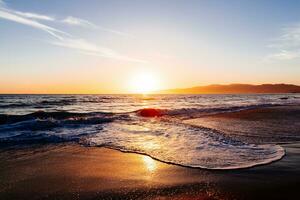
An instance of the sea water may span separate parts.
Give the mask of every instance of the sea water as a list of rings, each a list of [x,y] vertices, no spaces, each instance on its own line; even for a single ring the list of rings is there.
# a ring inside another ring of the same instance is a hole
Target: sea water
[[[209,169],[233,169],[249,167],[261,164],[265,164],[280,159],[284,154],[284,149],[279,145],[272,143],[257,144],[244,140],[238,140],[218,130],[194,124],[186,123],[187,120],[201,118],[201,117],[218,113],[235,112],[243,110],[285,105],[300,105],[300,94],[270,94],[268,95],[138,95],[0,95],[0,143],[5,144],[57,143],[73,141],[88,146],[94,146],[114,148],[122,151],[146,154],[156,159],[169,163],[192,167],[197,167]]]

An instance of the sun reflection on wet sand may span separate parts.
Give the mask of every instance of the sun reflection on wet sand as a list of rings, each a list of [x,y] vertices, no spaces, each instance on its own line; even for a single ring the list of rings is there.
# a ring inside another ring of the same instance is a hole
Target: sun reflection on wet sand
[[[152,157],[147,156],[143,156],[143,159],[142,157],[145,166],[146,168],[149,172],[153,172],[155,171],[157,167],[155,162],[156,161],[151,158]]]

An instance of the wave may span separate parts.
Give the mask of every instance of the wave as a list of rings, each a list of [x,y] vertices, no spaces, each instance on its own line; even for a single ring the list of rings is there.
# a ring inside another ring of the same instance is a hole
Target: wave
[[[102,112],[76,113],[63,111],[55,112],[50,112],[40,111],[22,115],[0,115],[0,144],[7,143],[15,143],[20,144],[24,143],[47,142],[57,142],[74,141],[91,146],[103,146],[125,151],[146,154],[156,159],[166,162],[184,166],[211,169],[234,169],[250,167],[269,163],[284,157],[284,150],[281,146],[274,144],[250,144],[244,141],[236,140],[227,136],[220,131],[213,129],[186,124],[182,123],[182,119],[197,117],[205,115],[223,112],[233,112],[248,109],[253,109],[279,105],[275,104],[261,104],[259,105],[233,106],[214,108],[191,108],[169,109],[161,109],[149,108],[139,109],[133,112],[121,113],[106,113]]]
[[[31,105],[30,104],[22,103],[12,103],[8,104],[0,105],[0,109],[6,109],[17,108],[30,107]]]
[[[246,168],[269,163],[281,159],[285,154],[284,150],[281,146],[273,144],[260,144],[262,145],[251,144],[226,137],[220,132],[216,130],[203,127],[195,127],[184,124],[161,121],[157,122],[147,118],[146,121],[142,121],[138,124],[134,123],[129,124],[115,123],[104,125],[102,131],[86,139],[83,143],[89,146],[103,146],[123,151],[149,155],[151,157],[164,162],[189,167],[211,169],[235,169]]]
[[[77,99],[73,98],[71,98],[67,99],[53,100],[48,101],[50,100],[45,100],[35,103],[38,105],[64,105],[62,106],[66,105],[70,105],[75,103],[76,101],[77,103]]]
[[[263,108],[273,106],[279,106],[282,104],[261,104],[259,105],[233,106],[229,107],[209,108],[191,108],[169,109],[145,108],[136,110],[136,111],[124,113],[96,112],[88,112],[80,113],[76,112],[58,111],[53,112],[39,111],[23,115],[14,115],[0,114],[0,125],[11,124],[18,123],[19,122],[38,119],[43,120],[47,119],[62,120],[70,119],[77,122],[88,123],[92,120],[97,121],[97,119],[102,119],[114,116],[119,117],[127,118],[133,113],[139,116],[146,117],[176,117],[180,118],[184,117],[186,118],[199,117],[205,115],[215,114],[217,113],[234,112],[252,109]]]
[[[159,117],[163,116],[178,117],[184,117],[188,118],[199,117],[206,115],[208,115],[220,113],[232,112],[236,112],[244,110],[248,110],[262,108],[280,106],[284,104],[257,104],[255,105],[235,106],[221,107],[205,108],[189,108],[169,109],[145,108],[134,111],[136,113],[141,116],[146,117]]]
[[[261,160],[253,160],[252,163],[246,162],[238,164],[240,165],[228,166],[214,166],[198,165],[200,164],[194,165],[186,164],[185,162],[183,163],[177,162],[179,161],[166,160],[157,156],[141,151],[135,150],[130,150],[125,148],[121,148],[116,146],[105,144],[101,145],[95,145],[93,146],[104,147],[120,151],[124,153],[132,153],[144,155],[148,156],[155,160],[168,164],[191,168],[197,168],[211,170],[233,170],[250,168],[263,165],[266,165],[282,159],[285,155],[285,151],[284,148],[278,145],[264,145],[265,148],[270,149],[271,154],[266,158],[261,158]],[[266,152],[262,152],[260,153],[264,153]],[[274,149],[273,151],[271,150]]]
[[[68,141],[74,139],[74,137],[78,138],[84,135],[88,135],[100,131],[103,123],[109,123],[115,120],[125,116],[115,116],[110,114],[96,113],[81,113],[59,112],[46,112],[40,111],[29,114],[23,115],[0,115],[0,142],[33,141],[46,140],[50,142],[53,138],[53,142],[60,141]]]
[[[64,120],[69,119],[75,121],[79,121],[85,119],[90,119],[94,117],[97,118],[101,118],[112,116],[112,114],[108,113],[99,112],[85,113],[77,113],[62,111],[56,112],[52,112],[38,111],[29,114],[21,115],[11,115],[1,114],[0,117],[0,125],[7,124],[12,124],[24,121],[39,119],[45,119]]]
[[[54,106],[62,106],[71,105],[77,102],[77,100],[75,99],[62,99],[58,100],[44,100],[36,102],[30,103],[17,102],[15,103],[5,103],[5,101],[1,102],[0,103],[4,103],[5,104],[0,105],[0,109],[7,109],[22,108],[26,108],[30,107],[35,108],[44,108]]]

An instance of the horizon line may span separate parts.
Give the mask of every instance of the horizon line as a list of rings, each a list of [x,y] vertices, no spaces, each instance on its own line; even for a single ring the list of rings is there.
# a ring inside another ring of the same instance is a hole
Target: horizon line
[[[242,85],[256,86],[269,85],[286,85],[300,87],[300,85],[293,84],[289,83],[266,83],[258,84],[238,83],[231,83],[227,84],[216,84],[200,85],[187,87],[177,88],[173,88],[157,90],[146,93],[124,92],[126,93],[120,92],[121,93],[115,92],[109,93],[103,92],[105,93],[98,92],[100,93],[68,93],[70,92],[62,93],[42,93],[44,92],[38,93],[14,93],[16,92],[8,93],[1,93],[0,91],[0,95],[155,95],[153,94],[162,95],[167,94],[169,95],[168,91],[190,89],[200,87],[206,87],[216,85],[221,86]],[[266,93],[262,92],[242,92],[238,93],[232,92],[227,93],[213,92],[192,93],[184,93],[180,92],[176,93],[177,92],[171,94],[194,94],[192,95],[199,94],[201,95],[206,94],[288,94],[288,92],[270,92]],[[291,94],[294,93],[300,93],[298,92],[291,92]]]

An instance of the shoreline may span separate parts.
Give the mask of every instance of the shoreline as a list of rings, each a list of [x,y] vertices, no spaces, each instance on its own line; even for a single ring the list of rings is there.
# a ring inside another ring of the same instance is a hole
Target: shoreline
[[[281,146],[280,146],[284,152],[284,153],[279,159],[264,163],[259,164],[255,164],[251,166],[244,167],[230,168],[213,168],[197,167],[180,164],[172,162],[165,161],[152,156],[146,153],[131,151],[127,151],[119,149],[113,147],[105,146],[95,146],[93,147],[104,148],[121,152],[121,153],[130,154],[135,154],[145,156],[147,156],[154,160],[170,165],[193,169],[198,169],[212,171],[234,171],[238,170],[249,169],[257,167],[271,164],[274,162],[281,161],[279,160],[283,159],[286,155],[285,149]],[[88,146],[83,146],[88,148],[90,147]],[[290,143],[293,144],[295,143]]]
[[[18,146],[0,146],[0,199],[125,199],[246,199],[294,199],[298,194],[298,187],[300,183],[300,141],[295,141],[287,144],[280,144],[285,150],[286,154],[281,159],[271,163],[242,169],[220,170],[187,167],[161,162],[146,155],[121,151],[106,147],[87,147],[74,142],[47,144],[30,144]],[[299,131],[298,118],[300,107],[282,107],[258,109],[250,111],[242,111],[235,113],[226,113],[204,117],[188,123],[195,123],[199,125],[222,128],[225,134],[239,124],[242,128],[256,125],[255,129],[259,133],[266,130],[265,125],[282,119],[283,115],[294,124],[294,127],[290,127],[290,131]],[[278,130],[273,128],[276,137]]]
[[[32,199],[51,199],[55,197],[61,199],[71,199],[75,197],[71,190],[86,200],[97,194],[102,199],[111,199],[110,197],[129,199],[146,194],[142,199],[147,199],[148,195],[156,198],[158,193],[163,193],[167,199],[181,199],[182,195],[186,197],[191,197],[190,193],[195,193],[196,197],[205,197],[204,199],[245,199],[260,199],[264,196],[271,196],[275,199],[282,199],[283,195],[290,198],[297,193],[300,180],[299,157],[300,143],[291,144],[283,146],[287,152],[286,156],[281,160],[270,164],[251,168],[234,170],[211,170],[195,168],[190,168],[167,164],[152,159],[147,156],[131,153],[123,153],[117,150],[100,147],[84,147],[78,144],[70,143],[62,143],[64,144],[40,146],[22,147],[18,149],[10,149],[0,152],[1,167],[0,165],[0,199],[31,199],[32,195],[37,197]],[[269,187],[273,190],[286,191],[282,194],[275,191],[271,192],[265,189]],[[242,197],[243,193],[247,193],[247,197]],[[253,194],[252,190],[257,190]]]

